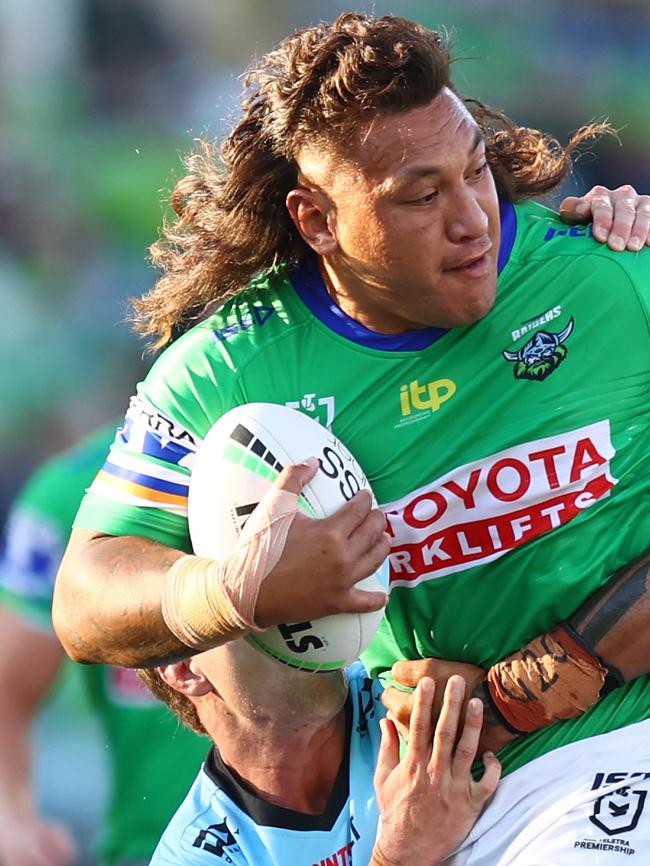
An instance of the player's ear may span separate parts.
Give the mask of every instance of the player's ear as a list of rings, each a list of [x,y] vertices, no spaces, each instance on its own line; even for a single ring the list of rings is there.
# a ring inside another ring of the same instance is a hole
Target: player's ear
[[[190,658],[182,661],[166,664],[158,667],[161,678],[172,688],[188,696],[199,697],[215,690],[212,685],[198,665],[193,664],[194,659]]]
[[[335,223],[333,206],[327,196],[319,190],[303,186],[298,186],[287,194],[286,205],[290,215],[303,240],[319,255],[330,255],[339,248],[334,230]]]

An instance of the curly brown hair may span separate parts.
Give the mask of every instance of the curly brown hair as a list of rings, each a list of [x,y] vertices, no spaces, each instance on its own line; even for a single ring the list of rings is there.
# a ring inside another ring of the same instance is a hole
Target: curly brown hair
[[[197,711],[193,703],[188,697],[169,686],[163,679],[157,668],[141,669],[136,670],[139,677],[157,699],[166,704],[184,725],[196,733],[207,737],[208,733],[201,722]]]
[[[349,152],[377,113],[396,113],[428,105],[445,86],[454,91],[450,78],[451,57],[443,35],[400,17],[344,13],[332,23],[323,23],[294,33],[252,67],[246,77],[241,116],[219,150],[213,141],[200,141],[197,150],[186,159],[187,174],[177,183],[171,198],[176,217],[164,226],[159,240],[150,247],[151,260],[163,273],[149,294],[134,302],[134,326],[158,348],[166,344],[178,330],[204,315],[207,309],[242,291],[254,274],[281,263],[296,263],[307,249],[284,206],[287,194],[298,182],[297,155],[306,141],[335,153]],[[579,129],[566,148],[538,130],[519,127],[501,113],[471,98],[466,104],[486,138],[487,156],[501,197],[513,201],[542,194],[558,185],[571,170],[570,154],[579,143],[607,129],[600,123]]]

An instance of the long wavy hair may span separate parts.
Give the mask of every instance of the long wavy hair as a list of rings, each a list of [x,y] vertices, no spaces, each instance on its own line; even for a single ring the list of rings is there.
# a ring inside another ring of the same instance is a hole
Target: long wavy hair
[[[202,141],[186,161],[187,174],[176,184],[171,199],[175,217],[164,225],[159,240],[150,247],[151,260],[163,273],[150,292],[134,303],[134,327],[158,349],[211,308],[240,292],[255,274],[282,263],[296,263],[307,249],[285,207],[286,194],[297,185],[297,156],[306,141],[340,153],[349,152],[376,114],[404,112],[430,103],[445,86],[455,91],[450,80],[451,56],[443,36],[412,21],[392,16],[375,17],[345,12],[332,23],[323,23],[294,33],[252,67],[246,77],[241,117],[218,150],[214,142]],[[570,155],[579,143],[606,130],[605,124],[592,124],[577,131],[566,147],[538,130],[516,126],[508,117],[474,99],[464,100],[486,139],[487,155],[500,197],[513,201],[539,195],[556,187],[572,169]]]

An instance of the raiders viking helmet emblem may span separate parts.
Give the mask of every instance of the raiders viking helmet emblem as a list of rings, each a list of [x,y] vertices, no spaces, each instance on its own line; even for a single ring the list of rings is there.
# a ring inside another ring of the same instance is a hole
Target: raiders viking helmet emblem
[[[505,359],[514,363],[513,373],[516,378],[540,381],[548,377],[566,357],[568,352],[564,344],[574,328],[574,319],[571,318],[565,328],[559,334],[543,330],[537,331],[533,337],[520,349],[516,352],[503,350],[502,354]]]

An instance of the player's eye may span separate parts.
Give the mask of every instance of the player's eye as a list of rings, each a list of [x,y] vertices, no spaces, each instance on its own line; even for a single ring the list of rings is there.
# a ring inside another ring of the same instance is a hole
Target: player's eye
[[[476,168],[472,173],[472,175],[475,179],[479,179],[486,173],[488,166],[487,161],[484,161],[481,165]]]
[[[422,196],[412,199],[407,203],[412,204],[428,204],[434,201],[438,197],[439,193],[436,189]]]

